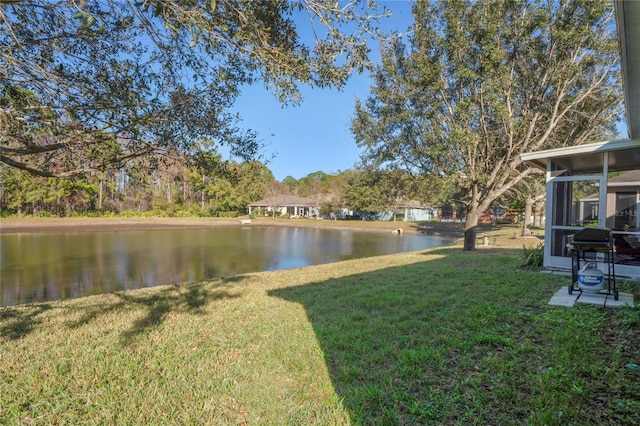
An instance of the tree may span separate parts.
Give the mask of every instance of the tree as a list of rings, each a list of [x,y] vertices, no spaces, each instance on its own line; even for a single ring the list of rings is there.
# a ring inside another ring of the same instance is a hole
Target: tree
[[[321,215],[327,217],[333,216],[334,220],[338,220],[338,215],[342,212],[343,208],[344,201],[341,195],[334,194],[329,200],[324,202],[320,204],[319,209]]]
[[[266,185],[264,193],[265,198],[269,201],[269,208],[271,208],[272,216],[275,217],[276,213],[281,207],[282,194],[284,194],[284,185],[274,180]]]
[[[32,175],[25,171],[14,168],[5,168],[0,175],[0,188],[2,188],[2,197],[0,197],[0,210],[19,214],[50,215],[64,216],[69,215],[73,212],[85,212],[95,208],[97,185],[90,184],[85,178],[75,177],[63,180]]]
[[[406,206],[405,202],[412,198],[416,181],[406,174],[396,168],[395,170],[384,171],[380,179],[380,184],[382,193],[385,199],[385,204],[393,213],[393,220],[396,221],[396,215],[399,208]]]
[[[397,167],[434,182],[443,181],[442,189],[458,188],[460,202],[466,207],[464,250],[475,250],[477,219],[494,201],[533,173],[519,158],[523,152],[580,144],[589,141],[604,128],[612,129],[621,114],[621,91],[618,50],[612,6],[609,2],[539,0],[478,2],[459,0],[445,0],[436,2],[417,2],[412,10],[415,22],[408,46],[401,39],[386,43],[381,48],[382,62],[373,72],[372,95],[363,103],[357,99],[352,128],[364,161],[377,167]]]
[[[236,187],[240,195],[241,204],[238,210],[246,210],[248,204],[262,199],[268,186],[275,181],[273,174],[263,163],[255,161],[256,162],[245,162],[236,165],[237,173]]]
[[[330,0],[304,0],[297,2],[286,0],[255,1],[249,0],[155,0],[145,1],[123,0],[57,0],[48,2],[10,2],[0,5],[0,128],[1,163],[47,177],[69,176],[100,168],[87,151],[87,145],[100,146],[93,136],[97,133],[109,133],[119,143],[119,150],[108,165],[119,168],[122,162],[140,156],[163,156],[168,150],[189,154],[191,141],[205,137],[231,148],[231,153],[242,159],[256,159],[261,148],[255,134],[239,128],[240,117],[228,112],[242,85],[263,81],[283,103],[301,101],[297,84],[342,87],[354,70],[362,70],[368,64],[366,41],[362,34],[371,32],[376,15],[374,3],[364,5],[354,1],[345,5]],[[304,43],[294,20],[306,14],[314,39],[310,44]]]
[[[532,220],[534,213],[534,207],[537,205],[542,206],[546,199],[546,188],[543,175],[531,176],[529,179],[523,180],[517,185],[513,187],[505,197],[502,197],[506,203],[512,205],[519,201],[523,211],[523,219],[521,235],[526,237],[531,236],[530,226],[534,226],[535,218]]]
[[[298,187],[298,182],[295,178],[291,176],[288,176],[284,178],[282,182],[282,186],[284,187],[283,191],[286,191],[286,193],[294,195],[297,195]]]
[[[366,219],[366,213],[375,213],[383,211],[386,206],[386,200],[380,183],[381,173],[370,169],[357,169],[348,173],[346,177],[346,186],[344,190],[344,200],[346,205],[349,209],[362,214],[362,220]]]
[[[323,192],[326,188],[326,184],[328,180],[328,175],[320,170],[315,172],[311,173],[297,181],[297,191],[298,195],[303,197],[307,197],[319,194]]]

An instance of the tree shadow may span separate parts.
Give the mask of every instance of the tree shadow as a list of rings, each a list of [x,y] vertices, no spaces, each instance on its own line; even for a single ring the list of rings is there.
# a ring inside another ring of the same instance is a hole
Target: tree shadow
[[[178,284],[161,288],[154,288],[112,293],[95,299],[95,304],[91,298],[72,299],[56,307],[67,315],[71,314],[75,319],[67,321],[65,325],[71,329],[78,329],[107,315],[115,313],[142,310],[143,314],[133,322],[130,328],[121,334],[122,345],[129,345],[135,342],[136,337],[162,324],[170,312],[184,312],[196,315],[204,314],[206,306],[214,301],[242,297],[237,291],[232,290],[230,286],[243,280],[242,276],[214,281]],[[52,308],[52,304],[44,303],[24,306],[17,306],[0,309],[0,337],[11,339],[18,339],[34,331],[39,324],[38,316]]]
[[[441,236],[458,239],[464,237],[464,230],[465,224],[458,222],[433,222],[425,221],[423,222],[418,222],[416,226],[418,232],[424,235],[430,235]],[[476,228],[479,233],[484,233],[500,229],[500,226],[489,224],[478,224]]]
[[[531,309],[543,309],[554,285],[543,291],[521,286],[511,289],[503,282],[489,293],[491,280],[500,281],[500,270],[494,266],[506,256],[513,260],[514,249],[480,251],[465,255],[494,260],[483,267],[479,261],[465,262],[458,247],[426,251],[427,261],[270,291],[269,295],[301,304],[305,309],[324,357],[334,389],[354,424],[438,424],[457,421],[440,417],[441,413],[448,411],[447,404],[460,404],[479,395],[462,396],[462,378],[477,374],[479,366],[488,358],[503,357],[514,331],[526,325],[510,323],[510,317],[518,319],[518,312]],[[525,300],[538,299],[539,303],[520,303],[519,299]],[[514,266],[515,275],[528,273]],[[505,308],[495,308],[499,303],[506,303]],[[527,401],[522,401],[524,412]]]
[[[121,333],[120,340],[124,347],[133,344],[137,337],[161,325],[170,312],[183,312],[198,315],[205,313],[204,307],[214,301],[241,297],[239,293],[234,293],[227,288],[228,284],[240,282],[242,278],[235,277],[227,279],[222,279],[218,285],[210,283],[192,283],[172,286],[150,294],[143,292],[135,292],[117,293],[116,296],[121,300],[121,304],[126,306],[130,309],[136,309],[140,307],[144,308],[144,315],[134,321],[129,329]]]
[[[208,288],[199,282],[178,286],[173,286],[153,294],[145,295],[133,292],[129,293],[119,293],[115,295],[122,300],[122,304],[144,308],[145,314],[133,322],[132,326],[121,334],[121,342],[125,345],[130,345],[135,341],[136,337],[148,331],[161,325],[168,314],[172,312],[185,312],[197,315],[204,314],[204,307],[209,303],[217,300],[241,297],[220,287]]]
[[[21,309],[11,308],[6,308],[0,309],[0,339],[5,338],[11,340],[19,339],[30,333],[40,322],[38,316],[47,311],[53,308],[47,303],[42,304],[30,305]]]
[[[464,225],[460,223],[436,222],[421,222],[417,224],[417,230],[421,233],[425,235],[430,235],[443,236],[453,238],[460,238],[464,236]]]

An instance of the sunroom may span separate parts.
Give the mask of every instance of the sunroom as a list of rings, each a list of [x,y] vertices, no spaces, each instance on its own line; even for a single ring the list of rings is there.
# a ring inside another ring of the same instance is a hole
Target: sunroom
[[[616,275],[640,278],[640,153],[640,2],[615,0],[614,4],[620,47],[620,54],[627,128],[629,138],[524,154],[520,157],[523,161],[546,171],[546,210],[544,264],[546,269],[571,271],[570,245],[573,235],[586,227],[606,228],[610,231],[614,247],[615,271]]]
[[[570,243],[574,234],[586,227],[606,228],[610,230],[615,248],[615,275],[640,278],[640,172],[640,141],[625,139],[524,154],[523,160],[546,171],[547,193],[544,257],[545,269],[570,271],[571,265]]]

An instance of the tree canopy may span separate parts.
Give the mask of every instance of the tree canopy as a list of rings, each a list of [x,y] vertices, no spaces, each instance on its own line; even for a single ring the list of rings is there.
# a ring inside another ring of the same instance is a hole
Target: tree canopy
[[[540,0],[476,2],[467,0],[445,0],[430,2],[418,2],[413,6],[414,31],[407,41],[395,40],[381,47],[382,63],[374,70],[371,94],[365,101],[357,101],[352,126],[364,163],[374,167],[402,168],[431,183],[430,188],[456,192],[455,199],[466,206],[465,250],[475,249],[475,231],[479,216],[497,199],[534,172],[521,162],[521,153],[544,149],[581,144],[603,135],[603,129],[612,133],[621,113],[621,90],[618,50],[612,6],[609,2]]]
[[[298,84],[342,87],[354,70],[361,70],[368,65],[366,35],[373,32],[377,6],[371,2],[342,3],[326,0],[278,0],[262,1],[240,0],[102,0],[57,0],[45,2],[25,0],[0,5],[0,162],[46,177],[69,176],[118,166],[134,157],[172,152],[192,153],[194,141],[204,138],[229,147],[232,154],[244,159],[256,157],[262,148],[256,134],[240,127],[240,117],[228,112],[243,85],[264,82],[282,102],[300,102]],[[307,24],[301,29],[297,25],[305,15]]]

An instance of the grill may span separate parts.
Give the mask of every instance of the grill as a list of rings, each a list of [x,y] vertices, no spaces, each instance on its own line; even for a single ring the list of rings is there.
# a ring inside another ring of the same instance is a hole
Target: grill
[[[599,228],[586,228],[574,234],[570,247],[572,251],[585,252],[608,252],[612,250],[613,246],[613,238],[610,230]]]
[[[603,265],[606,271],[596,271],[603,277],[607,284],[606,289],[606,295],[614,294],[614,300],[618,300],[618,293],[616,285],[614,259],[614,240],[610,230],[601,228],[586,228],[575,233],[571,242],[570,246],[572,261],[572,281],[568,288],[569,294],[572,294],[573,290],[582,291],[578,285],[577,289],[575,286],[579,278],[581,263],[595,262]]]

